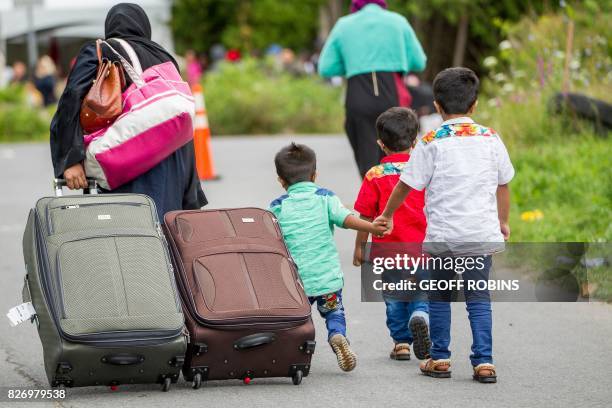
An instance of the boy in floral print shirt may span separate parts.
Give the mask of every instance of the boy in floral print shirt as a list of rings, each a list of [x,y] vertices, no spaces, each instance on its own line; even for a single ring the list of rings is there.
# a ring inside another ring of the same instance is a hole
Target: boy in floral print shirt
[[[360,214],[362,218],[370,221],[381,214],[393,189],[398,181],[401,173],[410,158],[409,154],[416,141],[419,127],[418,117],[411,109],[400,107],[394,107],[381,114],[376,120],[377,142],[386,155],[380,164],[371,168],[366,174],[354,207]],[[384,293],[383,297],[386,305],[386,323],[394,344],[389,358],[396,360],[410,360],[410,346],[418,359],[429,357],[428,306],[426,301],[398,293]],[[398,245],[391,244],[391,249],[385,243],[416,243],[419,249],[425,235],[426,221],[423,209],[424,205],[424,191],[411,191],[394,215],[395,227],[391,233],[383,237],[372,236],[373,246],[370,257],[385,256],[381,252],[389,252],[388,256],[393,256],[399,251]],[[362,246],[368,239],[369,234],[365,232],[357,232],[354,253],[354,265],[359,267],[363,263]],[[382,276],[384,280],[398,280],[401,274],[397,271]],[[401,245],[409,248],[415,245]]]
[[[449,267],[435,266],[427,271],[430,280],[446,281],[455,280],[460,276],[464,282],[464,291],[473,340],[470,359],[473,367],[473,379],[483,383],[494,383],[497,379],[492,352],[492,315],[489,290],[467,289],[475,286],[475,282],[488,280],[492,262],[491,254],[504,250],[504,242],[510,235],[509,218],[510,196],[508,184],[514,176],[514,170],[507,151],[499,135],[492,129],[475,123],[471,118],[477,104],[479,80],[473,71],[466,68],[457,67],[444,70],[436,76],[433,86],[435,105],[444,121],[438,129],[429,133],[418,142],[393,191],[382,214],[373,222],[380,226],[386,225],[389,233],[394,227],[393,214],[411,191],[425,189],[427,226],[423,250],[434,259],[452,260]],[[436,378],[450,378],[450,336],[452,291],[433,290],[429,292],[430,332],[432,343],[430,358],[420,365],[422,374]],[[467,267],[460,270],[451,267],[458,264],[458,260]]]

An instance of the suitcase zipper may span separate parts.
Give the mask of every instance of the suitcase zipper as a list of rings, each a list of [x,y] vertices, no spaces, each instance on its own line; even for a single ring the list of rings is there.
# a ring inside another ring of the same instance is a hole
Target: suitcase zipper
[[[175,297],[175,302],[177,309],[177,311],[182,312],[182,307],[181,302],[179,296],[174,269],[170,252],[169,248],[169,244],[164,233],[160,222],[156,222],[156,227],[157,233],[159,237],[163,242],[164,251],[167,264],[170,276],[171,283],[174,291]]]
[[[46,214],[48,230],[48,234],[50,235],[54,233],[54,230],[51,218],[50,217],[50,211],[56,209],[67,210],[78,209],[82,207],[90,207],[112,205],[131,206],[136,207],[147,206],[149,205],[141,203],[125,202],[107,202],[105,203],[85,203],[66,205],[53,207],[47,206],[46,209]],[[154,225],[157,221],[155,216],[154,221]]]

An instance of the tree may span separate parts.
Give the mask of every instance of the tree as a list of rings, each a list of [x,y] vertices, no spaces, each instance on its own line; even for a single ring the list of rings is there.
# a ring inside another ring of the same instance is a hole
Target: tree
[[[208,50],[212,44],[221,42],[228,48],[236,48],[246,51],[262,50],[274,43],[297,50],[313,49],[317,33],[319,7],[326,0],[305,0],[299,1],[265,0],[179,0],[174,5],[171,25],[175,36],[178,51],[181,52],[189,48],[202,52]]]
[[[396,11],[410,19],[428,56],[428,64],[425,74],[429,79],[442,69],[454,65],[465,65],[479,72],[481,60],[497,47],[504,35],[503,28],[508,21],[516,21],[526,14],[539,14],[548,9],[558,7],[555,2],[542,0],[388,0],[389,9]]]
[[[223,32],[230,21],[234,21],[239,0],[178,0],[173,5],[172,12],[171,27],[173,31],[176,44],[177,52],[181,53],[189,49],[193,49],[199,52],[207,51],[213,44],[221,42]]]

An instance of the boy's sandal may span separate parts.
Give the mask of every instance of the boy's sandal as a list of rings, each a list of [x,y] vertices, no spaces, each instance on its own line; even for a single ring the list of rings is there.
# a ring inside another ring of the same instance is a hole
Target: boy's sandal
[[[410,348],[409,344],[405,343],[397,343],[396,345],[395,343],[393,350],[390,354],[390,358],[394,360],[410,360],[411,356],[410,355]]]
[[[433,360],[432,358],[428,358],[428,359],[420,363],[420,369],[423,374],[431,377],[438,378],[451,378],[450,359],[445,359]]]
[[[482,383],[496,383],[497,380],[495,366],[489,363],[483,363],[473,367],[474,370],[473,379]]]

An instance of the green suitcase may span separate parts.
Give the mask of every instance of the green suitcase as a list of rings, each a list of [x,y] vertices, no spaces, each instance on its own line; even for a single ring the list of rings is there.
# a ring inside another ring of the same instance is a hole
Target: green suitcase
[[[36,323],[43,348],[45,370],[51,387],[69,387],[148,383],[160,383],[165,392],[178,378],[183,364],[187,341],[184,323],[166,243],[158,221],[154,203],[148,196],[132,194],[94,194],[41,198],[30,212],[23,240],[23,249],[26,268],[23,302],[31,301],[37,314],[31,319]]]

